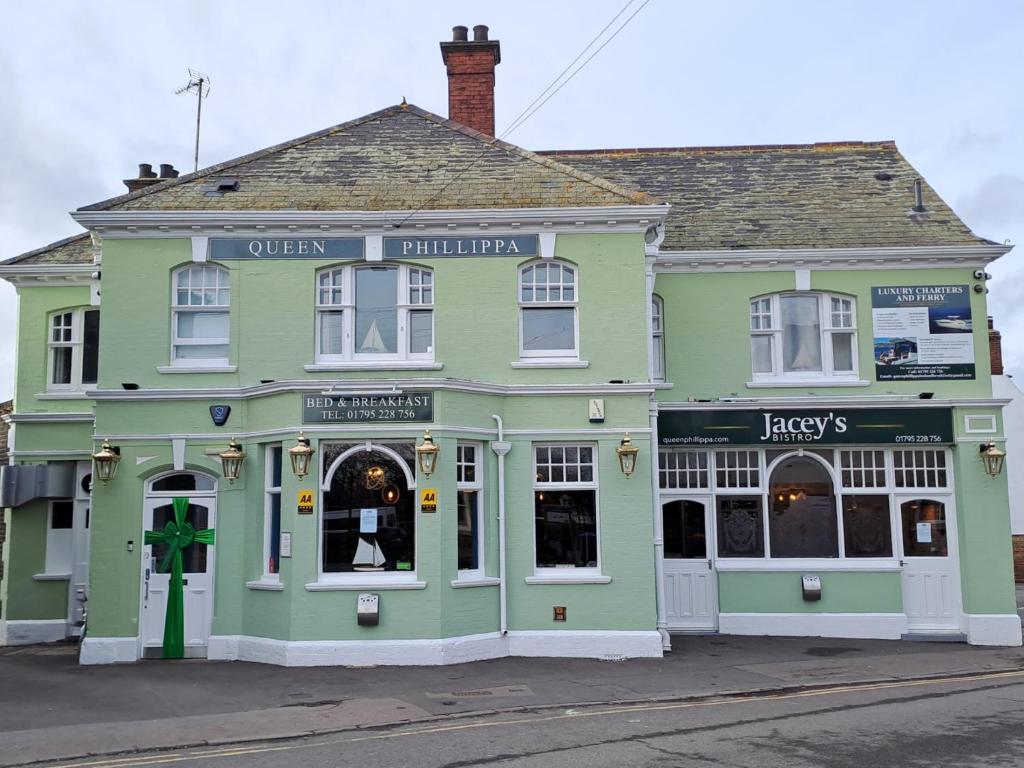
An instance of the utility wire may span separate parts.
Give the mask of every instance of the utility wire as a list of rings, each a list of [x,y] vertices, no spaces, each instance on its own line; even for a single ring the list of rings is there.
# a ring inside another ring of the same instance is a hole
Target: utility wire
[[[494,141],[499,141],[524,124],[587,65],[591,60],[613,40],[651,0],[644,0],[641,4],[589,57],[552,91],[552,89],[572,66],[583,57],[586,53],[614,23],[636,0],[629,0],[611,20],[552,82],[512,122]],[[429,197],[418,207],[399,222],[395,228],[400,228],[414,216],[422,211],[431,202],[435,200],[462,176],[479,162],[492,147],[488,141],[488,146],[459,171],[436,192]]]

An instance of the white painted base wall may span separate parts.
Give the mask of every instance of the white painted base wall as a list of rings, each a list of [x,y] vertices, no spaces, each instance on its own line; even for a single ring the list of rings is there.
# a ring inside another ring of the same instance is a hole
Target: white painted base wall
[[[8,620],[0,621],[0,646],[26,645],[64,640],[68,635],[68,625],[66,620],[59,619],[57,620]]]
[[[966,614],[966,619],[968,643],[974,645],[1003,646],[1022,646],[1022,630],[1021,621],[1018,616],[1009,614],[986,615],[974,614]]]
[[[85,640],[81,642],[79,661],[80,665],[94,665],[131,662],[137,661],[140,657],[139,648],[139,639],[134,637],[120,638],[96,638],[87,636]]]
[[[872,613],[781,613],[769,614],[747,613],[721,613],[719,617],[719,630],[721,634],[825,637],[863,639],[900,639],[907,631],[907,618],[904,614]]]

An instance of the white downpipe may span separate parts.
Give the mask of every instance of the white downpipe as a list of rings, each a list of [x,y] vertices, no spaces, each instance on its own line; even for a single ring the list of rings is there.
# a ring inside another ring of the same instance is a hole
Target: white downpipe
[[[659,489],[658,416],[657,405],[652,401],[650,412],[651,434],[651,453],[652,487],[654,514],[654,547],[656,582],[656,618],[658,631],[661,636],[663,649],[667,651],[671,650],[671,640],[668,629],[665,600],[664,581],[664,545],[663,522]]]
[[[503,638],[508,632],[507,607],[506,548],[505,493],[505,471],[504,460],[512,445],[503,440],[503,422],[500,416],[495,414],[491,417],[496,421],[498,440],[490,445],[497,457],[498,465],[498,519],[499,541],[499,593],[500,633]]]

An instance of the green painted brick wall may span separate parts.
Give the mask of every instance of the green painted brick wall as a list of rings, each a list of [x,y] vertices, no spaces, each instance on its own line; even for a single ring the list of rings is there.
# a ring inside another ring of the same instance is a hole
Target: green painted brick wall
[[[899,613],[903,612],[901,577],[899,573],[821,572],[822,596],[820,601],[804,601],[802,595],[801,575],[815,571],[785,572],[719,572],[718,578],[720,611],[724,613]]]
[[[66,619],[68,611],[68,581],[33,581],[32,575],[45,572],[46,545],[48,518],[48,502],[37,501],[10,511],[6,552],[7,575],[3,583],[7,593],[3,598],[3,620],[45,620]]]

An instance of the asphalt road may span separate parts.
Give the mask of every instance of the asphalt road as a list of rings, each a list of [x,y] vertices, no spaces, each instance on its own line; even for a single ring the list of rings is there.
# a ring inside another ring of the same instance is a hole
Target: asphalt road
[[[1024,673],[1016,672],[953,679],[842,686],[822,690],[711,700],[529,711],[470,718],[458,718],[393,728],[353,731],[315,738],[85,760],[59,764],[81,768],[129,768],[168,765],[213,768],[347,767],[372,768],[463,768],[498,765],[510,768],[719,766],[867,768],[933,766],[1024,766]]]

